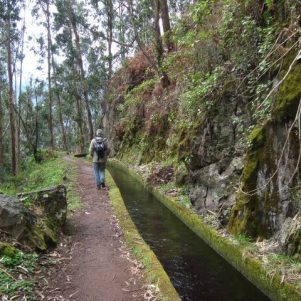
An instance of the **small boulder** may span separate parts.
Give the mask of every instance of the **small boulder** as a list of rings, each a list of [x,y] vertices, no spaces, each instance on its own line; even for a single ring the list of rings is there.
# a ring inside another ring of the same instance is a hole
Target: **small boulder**
[[[37,215],[42,218],[47,218],[50,228],[61,229],[65,226],[67,211],[67,194],[66,189],[64,185],[59,185],[54,187],[53,187],[42,190],[25,193],[18,194],[18,198],[24,203],[29,204],[29,208]]]
[[[59,186],[39,191],[22,194],[17,198],[10,197],[0,194],[0,228],[9,234],[18,241],[23,244],[32,248],[40,250],[46,250],[47,248],[56,244],[58,235],[65,224],[67,210],[66,191],[65,186]]]

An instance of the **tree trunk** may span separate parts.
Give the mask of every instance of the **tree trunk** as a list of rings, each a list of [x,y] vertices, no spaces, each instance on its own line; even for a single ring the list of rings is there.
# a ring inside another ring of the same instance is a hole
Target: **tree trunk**
[[[51,80],[51,36],[50,21],[49,0],[47,0],[46,3],[46,9],[47,29],[47,42],[48,40],[47,47],[47,54],[48,74],[48,125],[50,136],[50,140],[49,142],[52,149],[54,148],[54,144],[53,125],[53,120],[52,105],[52,101]]]
[[[158,68],[158,72],[160,76],[161,83],[163,88],[167,87],[170,83],[168,76],[162,69],[163,60],[163,56],[164,52],[163,47],[161,35],[160,26],[159,24],[161,7],[160,6],[160,0],[153,0],[154,6],[154,23],[153,27],[155,44],[156,48],[157,62]]]
[[[126,53],[127,51],[125,46],[124,45],[126,41],[125,34],[125,26],[123,25],[124,21],[124,12],[122,3],[120,3],[119,6],[119,10],[118,14],[119,18],[119,41],[121,42],[120,47],[121,47],[120,50],[121,61],[123,62],[124,61],[126,57]]]
[[[167,0],[160,0],[161,8],[162,22],[163,26],[164,38],[165,42],[168,52],[175,50],[173,49],[175,48],[171,38],[171,29],[170,22],[168,5]]]
[[[112,53],[112,49],[113,31],[113,5],[112,0],[107,0],[106,3],[107,17],[107,21],[108,29],[107,27],[108,47],[108,82],[109,82],[112,76],[113,69],[112,66],[113,57]]]
[[[57,72],[55,63],[54,59],[54,55],[52,49],[52,40],[51,33],[49,30],[49,44],[51,52],[51,58],[53,74],[54,78],[55,92],[57,100],[58,111],[60,127],[61,129],[63,144],[63,149],[68,152],[68,149],[67,138],[64,123],[63,121],[62,108],[61,98],[59,88],[57,81]]]
[[[75,91],[76,104],[77,110],[77,117],[76,121],[78,125],[79,133],[78,139],[79,153],[83,153],[84,151],[85,139],[84,141],[83,123],[81,105],[81,98],[79,94]]]
[[[75,98],[76,102],[77,116],[76,120],[75,120],[78,126],[79,133],[77,142],[78,142],[79,149],[78,152],[80,153],[84,153],[85,138],[83,128],[83,121],[81,101],[81,97],[78,92],[77,89],[77,84],[76,77],[78,74],[77,70],[76,69],[75,63],[74,61],[72,65],[73,67],[73,73],[75,77],[75,82],[73,85],[73,94]]]
[[[127,5],[128,12],[130,19],[131,25],[134,31],[135,37],[135,39],[139,48],[142,52],[145,57],[151,66],[159,73],[158,70],[158,64],[153,60],[151,56],[148,55],[146,49],[145,51],[145,46],[142,42],[139,36],[139,32],[137,28],[133,11],[133,1],[131,0],[127,0],[128,7]]]
[[[80,70],[80,78],[83,90],[84,99],[86,108],[89,133],[90,140],[91,139],[93,139],[94,134],[93,129],[92,118],[88,97],[87,85],[85,77],[85,72],[83,67],[83,63],[80,44],[80,40],[77,28],[77,26],[74,14],[73,5],[72,6],[74,0],[69,0],[73,2],[69,2],[70,7],[70,11],[69,13],[71,26],[75,37],[76,55],[77,63]]]
[[[3,135],[4,137],[3,128],[3,122],[4,112],[2,100],[2,94],[0,91],[0,169],[3,168],[4,164],[4,157],[3,140]]]
[[[159,22],[160,18],[160,0],[153,0],[154,4],[154,21],[153,28],[154,36],[156,51],[157,64],[159,68],[160,70],[162,66],[163,54],[163,48],[161,34]]]
[[[24,38],[26,26],[24,25],[26,24],[25,20],[25,16],[24,16],[21,39],[22,39],[21,46],[20,68],[19,81],[19,86],[18,105],[18,109],[19,113],[21,109],[21,101],[22,87],[23,67],[24,44]],[[20,117],[18,114],[17,123],[17,159],[19,168],[20,168],[21,152],[21,147],[20,143],[21,137],[21,122]],[[24,13],[25,11],[25,6],[24,8]]]
[[[57,102],[58,106],[58,110],[60,125],[62,133],[63,145],[63,149],[68,152],[68,147],[66,133],[64,124],[63,120],[62,109],[61,99],[60,95],[59,88],[56,82],[55,81],[56,90]]]
[[[35,140],[33,144],[32,143],[33,155],[35,160],[38,164],[40,162],[41,158],[39,158],[38,153],[39,134],[39,127],[38,123],[39,117],[38,98],[36,91],[35,92],[35,111],[36,109],[35,116]]]
[[[12,175],[16,175],[17,171],[16,152],[16,134],[15,117],[14,108],[13,87],[13,73],[12,69],[11,38],[11,27],[10,18],[9,16],[7,23],[7,60],[8,75],[9,89],[8,93],[9,99],[9,110],[10,122],[11,144],[11,165]]]

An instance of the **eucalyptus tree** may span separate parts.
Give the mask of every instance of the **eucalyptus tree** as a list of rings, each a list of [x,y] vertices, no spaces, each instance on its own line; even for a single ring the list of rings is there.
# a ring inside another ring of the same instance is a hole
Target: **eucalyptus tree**
[[[183,14],[187,12],[190,5],[197,2],[195,1],[197,0],[180,0],[182,1],[174,0],[169,0],[168,3],[168,4],[170,8],[170,12],[176,19],[176,17],[181,18]]]
[[[4,87],[5,85],[4,70],[2,62],[0,62],[0,169],[2,169],[3,171],[4,163],[4,118],[5,113],[4,108],[4,91],[5,91]],[[0,48],[0,52],[1,54],[1,50]]]
[[[147,0],[141,1],[127,0],[127,7],[131,22],[131,26],[135,33],[135,38],[138,46],[150,64],[157,72],[161,79],[163,88],[169,85],[169,80],[167,75],[162,69],[164,55],[163,32],[165,36],[165,44],[167,51],[171,51],[175,48],[171,38],[171,28],[168,5],[167,0]],[[156,61],[150,56],[146,50],[146,48],[153,44],[155,52]],[[161,32],[160,23],[162,20],[163,33]],[[141,28],[142,24],[144,28]]]
[[[23,113],[19,115],[23,128],[26,140],[24,143],[24,150],[28,153],[34,157],[35,161],[39,162],[38,151],[40,144],[39,139],[43,121],[41,120],[40,113],[40,108],[39,99],[44,93],[44,89],[45,83],[40,81],[31,79],[29,85],[26,86],[25,91],[20,94],[20,111]]]
[[[20,62],[19,77],[19,91],[18,96],[20,96],[22,92],[23,80],[23,61],[25,56],[24,53],[24,43],[25,39],[26,23],[26,19],[25,15],[26,9],[26,3],[24,0],[23,7],[23,12],[24,14],[23,19],[23,23],[21,28],[20,39],[20,51],[18,51],[17,58]],[[17,99],[16,97],[16,105],[18,109],[17,128],[17,156],[18,166],[20,166],[21,156],[21,147],[20,142],[21,134],[21,130],[20,109],[20,97]],[[16,79],[15,86],[17,85],[17,81]],[[16,90],[17,92],[17,87]]]
[[[63,145],[63,149],[66,151],[68,151],[68,145],[65,127],[64,123],[62,103],[62,96],[61,98],[62,91],[61,86],[58,79],[58,73],[56,65],[54,58],[53,51],[51,54],[52,60],[53,72],[54,84],[54,88],[53,90],[57,100],[57,113],[61,131]]]
[[[101,126],[101,120],[103,115],[104,109],[103,110],[104,105],[107,100],[107,91],[109,82],[108,80],[107,65],[106,56],[107,58],[106,48],[106,44],[100,40],[97,44],[90,47],[88,53],[87,57],[88,65],[88,72],[87,81],[89,89],[89,93],[91,98],[91,105],[93,109],[94,116],[93,114],[94,123],[97,128]]]
[[[171,33],[171,28],[169,12],[168,1],[166,0],[160,0],[160,6],[161,14],[162,24],[164,35],[165,42],[168,53],[169,52],[174,50],[174,44],[172,40]]]
[[[9,118],[10,122],[10,134],[11,156],[11,170],[14,175],[17,173],[17,167],[16,144],[16,128],[15,107],[14,96],[15,92],[13,86],[13,72],[14,66],[13,53],[18,33],[16,23],[19,19],[19,8],[20,2],[17,0],[6,0],[1,2],[0,11],[0,15],[2,31],[2,37],[4,42],[6,53],[6,62],[8,85]]]
[[[49,133],[49,144],[51,148],[54,148],[54,140],[53,117],[53,105],[52,88],[51,71],[52,67],[51,60],[51,47],[52,43],[51,30],[51,15],[50,10],[51,0],[38,0],[34,12],[37,16],[37,8],[41,8],[43,12],[45,20],[43,23],[47,33],[47,68],[48,90],[48,115],[47,117]]]
[[[115,21],[117,17],[117,12],[115,8],[116,0],[91,0],[91,4],[95,11],[95,18],[98,22],[98,24],[90,24],[90,31],[92,32],[95,46],[90,48],[88,58],[90,64],[89,70],[91,73],[91,78],[97,79],[101,87],[101,94],[102,98],[101,100],[102,112],[104,109],[105,101],[109,90],[109,86],[113,73],[113,63],[114,57],[112,48],[114,43],[119,45],[119,41],[114,39],[115,33],[115,29],[117,25]],[[90,84],[92,84],[95,90],[96,87],[90,79]]]
[[[0,170],[4,170],[4,137],[5,133],[4,122],[5,114],[4,99],[6,96],[7,77],[6,76],[6,67],[4,61],[5,60],[0,60]],[[5,55],[5,44],[6,36],[4,30],[4,17],[1,13],[0,18],[0,57],[4,57]],[[0,2],[0,13],[1,11],[2,13],[4,4]]]
[[[58,11],[55,15],[55,30],[59,32],[55,38],[57,47],[65,57],[64,61],[58,66],[55,67],[56,92],[60,93],[62,107],[68,107],[70,111],[68,115],[73,120],[69,120],[68,124],[76,123],[77,129],[76,133],[77,138],[75,141],[77,144],[80,152],[84,152],[85,138],[85,123],[82,105],[82,77],[80,73],[76,51],[77,51],[75,44],[73,31],[68,21],[66,23],[66,12],[64,11],[63,2],[59,1],[56,3]],[[70,130],[66,126],[68,140],[72,146],[74,141],[70,135]],[[67,123],[65,119],[63,123]]]
[[[80,91],[84,101],[86,111],[86,115],[90,139],[94,138],[93,137],[93,127],[91,110],[89,101],[87,81],[86,80],[86,73],[84,68],[83,57],[84,52],[82,47],[83,45],[80,34],[80,29],[84,29],[86,21],[85,18],[85,13],[83,3],[79,3],[73,0],[57,0],[56,3],[57,8],[56,21],[56,27],[59,31],[59,29],[68,30],[71,34],[71,44],[68,45],[72,47],[71,52],[75,59],[76,65],[76,73],[78,76],[78,85],[81,91]]]
[[[104,4],[105,8],[107,22],[106,27],[107,34],[108,52],[108,82],[111,79],[113,71],[113,57],[112,50],[113,36],[113,32],[114,28],[113,27],[114,21],[114,17],[113,0],[104,0]]]

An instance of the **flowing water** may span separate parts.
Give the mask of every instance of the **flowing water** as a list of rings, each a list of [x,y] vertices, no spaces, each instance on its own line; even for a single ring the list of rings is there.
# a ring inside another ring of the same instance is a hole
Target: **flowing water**
[[[196,301],[266,301],[270,300],[212,249],[162,204],[138,182],[127,174],[111,167],[110,172],[118,186],[128,211],[132,219],[139,231],[141,235],[154,252],[161,263],[183,301]]]

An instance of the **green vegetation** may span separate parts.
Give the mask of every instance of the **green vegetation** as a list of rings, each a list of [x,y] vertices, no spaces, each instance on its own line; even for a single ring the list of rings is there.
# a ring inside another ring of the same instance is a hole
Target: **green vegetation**
[[[271,237],[281,226],[271,227],[273,217],[296,214],[300,206],[299,189],[294,186],[300,183],[298,168],[293,168],[300,163],[300,122],[296,123],[287,136],[288,143],[282,139],[296,115],[301,96],[301,65],[295,54],[299,53],[300,33],[300,1],[286,0],[230,0],[132,1],[116,10],[117,3],[108,0],[103,6],[96,1],[48,1],[46,11],[37,0],[33,13],[43,32],[40,38],[27,41],[36,51],[36,57],[45,57],[43,49],[48,51],[48,79],[31,80],[29,85],[18,93],[15,89],[20,86],[11,71],[22,74],[18,69],[24,54],[20,42],[16,37],[25,36],[22,11],[29,3],[18,0],[12,5],[3,5],[0,20],[0,40],[10,42],[0,44],[4,59],[1,63],[0,117],[0,192],[13,195],[64,183],[68,188],[68,208],[72,211],[80,206],[74,169],[50,151],[40,151],[41,147],[57,148],[84,153],[87,139],[93,137],[93,125],[105,124],[118,159],[144,167],[148,176],[156,164],[162,166],[171,165],[176,172],[170,182],[157,186],[161,193],[179,196],[174,203],[178,211],[192,207],[188,191],[194,204],[204,186],[212,190],[220,184],[225,186],[214,195],[215,207],[213,215],[228,211],[223,216],[223,225],[237,235],[238,244],[245,250],[251,251],[251,245],[244,235],[255,238]],[[23,199],[24,206],[30,207],[32,200],[28,197]],[[206,218],[212,224],[219,219],[212,215]],[[287,144],[290,151],[284,150],[281,156],[281,144]],[[292,190],[295,195],[296,205],[290,203]],[[63,59],[54,66],[58,52]],[[261,271],[256,264],[250,274]],[[212,172],[214,176],[208,181],[204,178]],[[267,187],[266,191],[258,190],[259,185]],[[288,184],[290,169],[294,173]],[[103,41],[103,32],[107,33],[107,40]],[[91,24],[87,21],[92,18],[96,21]],[[279,193],[288,194],[280,199]],[[122,66],[116,73],[115,66]],[[238,158],[239,164],[231,163]],[[283,206],[283,198],[288,205]],[[212,232],[204,230],[210,236]]]
[[[39,165],[33,160],[24,163],[24,168],[20,174],[16,177],[7,178],[6,181],[1,183],[0,187],[0,191],[9,195],[15,195],[16,193],[34,191],[62,184],[66,185],[68,192],[68,210],[72,212],[81,206],[81,202],[77,193],[76,184],[76,176],[77,178],[76,168],[58,155],[51,155],[47,154]],[[9,297],[26,295],[28,300],[33,300],[33,294],[34,285],[33,274],[38,256],[36,253],[25,253],[15,248],[8,244],[0,242],[0,293]],[[30,207],[31,203],[30,196],[22,200],[25,206]],[[36,225],[34,230],[38,238],[40,231],[40,225]],[[25,272],[26,277],[20,277],[16,276],[21,271]],[[53,234],[50,230],[46,234],[54,239]],[[44,238],[41,236],[41,243],[44,244]],[[43,232],[47,229],[43,228]],[[43,249],[43,244],[40,248]]]
[[[116,119],[119,144],[118,157],[124,161],[138,163],[163,162],[168,158],[172,159],[176,166],[181,162],[190,163],[195,138],[204,135],[210,126],[214,128],[226,124],[235,131],[236,147],[245,152],[250,144],[248,137],[256,125],[260,126],[270,117],[275,93],[269,94],[275,83],[275,77],[284,75],[296,51],[297,31],[293,26],[298,17],[298,10],[295,3],[287,2],[261,1],[209,1],[198,1],[187,10],[175,24],[173,30],[173,39],[177,46],[177,50],[166,54],[163,60],[163,68],[172,83],[168,89],[160,89],[160,78],[152,73],[143,81],[132,85],[130,89],[124,88],[124,81],[113,83],[110,93],[111,98],[119,99]],[[122,80],[129,71],[142,78],[151,68],[147,64],[147,59],[139,54],[140,65],[135,57],[117,73]],[[213,139],[218,139],[218,133],[214,133]]]
[[[38,256],[34,253],[24,253],[18,250],[14,250],[14,252],[9,252],[4,251],[0,257],[0,293],[9,297],[18,296],[20,299],[25,293],[29,301],[33,295],[34,283],[32,279],[32,274],[35,268],[36,263]],[[23,270],[22,277],[16,278],[14,275],[20,274],[18,273]],[[26,276],[24,278],[24,271]]]
[[[77,167],[73,165],[70,163],[66,163],[66,161],[64,161],[65,168],[65,172],[67,176],[67,183],[64,184],[67,186],[67,193],[68,209],[68,213],[73,212],[82,207],[82,203],[78,192],[78,186],[77,177],[78,179]]]
[[[54,154],[44,159],[41,163],[36,163],[34,159],[30,159],[24,163],[24,166],[21,172],[17,176],[13,177],[8,177],[1,183],[0,187],[0,191],[8,195],[14,195],[20,192],[26,192],[45,188],[57,185],[62,184],[64,176],[66,175],[66,164],[63,159]]]
[[[76,191],[76,176],[77,178],[76,167],[67,162],[58,154],[46,152],[41,163],[36,163],[34,159],[30,159],[24,163],[24,168],[16,177],[7,177],[0,185],[0,192],[12,196],[16,195],[17,193],[35,191],[62,184],[65,184],[67,188],[68,206],[69,210],[73,211],[81,207],[80,199]],[[22,199],[26,207],[30,207],[31,202],[30,197]]]

